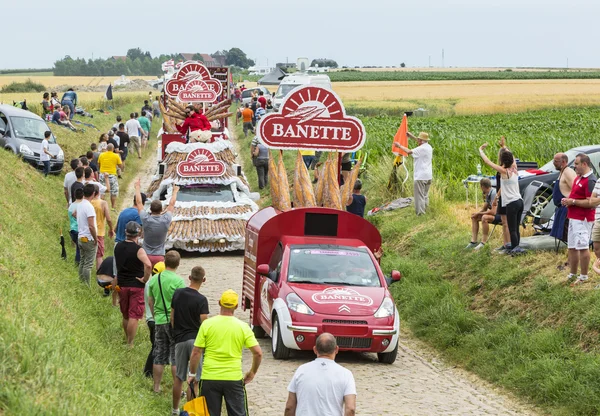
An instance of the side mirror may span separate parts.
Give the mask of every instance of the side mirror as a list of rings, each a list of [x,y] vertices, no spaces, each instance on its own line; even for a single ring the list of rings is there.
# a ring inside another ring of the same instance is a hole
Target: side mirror
[[[3,136],[4,136],[6,132],[5,131],[4,129],[0,129],[0,135]]]
[[[391,275],[392,281],[395,282],[400,281],[402,277],[402,276],[400,272],[396,270],[392,270]]]
[[[260,264],[257,268],[257,273],[260,275],[264,276],[268,276],[269,274],[269,265],[267,264]]]

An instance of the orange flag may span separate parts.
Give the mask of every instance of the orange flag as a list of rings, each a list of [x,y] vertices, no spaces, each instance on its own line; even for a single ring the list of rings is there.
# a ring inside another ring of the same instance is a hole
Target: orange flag
[[[396,155],[407,156],[407,153],[402,150],[398,147],[398,144],[408,148],[408,138],[407,134],[408,130],[407,115],[406,117],[406,113],[403,117],[401,124],[396,134],[395,134],[392,146],[392,152]]]

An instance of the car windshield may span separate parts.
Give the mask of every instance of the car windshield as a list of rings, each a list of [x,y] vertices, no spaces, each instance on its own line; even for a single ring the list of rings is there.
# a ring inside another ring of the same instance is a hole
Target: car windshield
[[[13,116],[11,120],[15,136],[29,140],[41,142],[44,138],[44,133],[50,130],[45,122],[41,120],[33,118]],[[53,135],[50,136],[49,143],[55,143],[55,139]]]
[[[228,202],[235,202],[233,193],[230,187],[225,185],[200,185],[198,186],[192,186],[181,188],[177,195],[177,201],[184,202],[211,202],[215,201]]]
[[[547,163],[538,169],[542,171],[551,172],[549,173],[557,172],[557,170],[554,166],[553,162],[552,160]],[[581,153],[573,150],[569,150],[564,153],[568,156],[569,164],[570,165],[571,165],[577,154]]]
[[[300,86],[302,85],[298,84],[281,84],[278,89],[275,95],[275,98],[283,98],[287,96],[291,91]]]
[[[380,287],[381,283],[374,264],[366,249],[333,245],[294,245],[290,247],[291,251],[288,272],[288,282],[355,286],[372,287]]]

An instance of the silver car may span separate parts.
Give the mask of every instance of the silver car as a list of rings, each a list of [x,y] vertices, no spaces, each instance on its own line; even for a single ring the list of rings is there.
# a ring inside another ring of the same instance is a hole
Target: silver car
[[[252,97],[252,93],[255,92],[258,98],[258,90],[263,91],[264,96],[267,100],[272,99],[272,95],[266,87],[259,86],[259,87],[250,88],[243,91],[241,96],[242,104],[242,105],[247,104],[245,103],[251,104]]]
[[[0,147],[21,156],[27,162],[38,169],[43,169],[43,164],[40,160],[41,144],[44,137],[44,133],[50,129],[44,120],[34,113],[8,105],[0,105]],[[49,152],[58,157],[50,160],[50,173],[58,173],[62,170],[64,162],[64,154],[57,142],[53,133],[49,139]]]

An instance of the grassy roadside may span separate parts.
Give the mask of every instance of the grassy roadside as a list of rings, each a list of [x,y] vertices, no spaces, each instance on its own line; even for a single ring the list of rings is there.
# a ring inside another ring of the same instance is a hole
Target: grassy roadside
[[[428,216],[417,218],[411,208],[369,217],[381,232],[384,242],[383,270],[400,269],[404,277],[393,289],[402,318],[414,334],[436,348],[450,361],[475,373],[484,379],[505,387],[556,415],[594,415],[600,413],[600,348],[597,343],[600,332],[600,292],[592,289],[600,280],[596,278],[586,286],[572,288],[564,283],[564,274],[555,267],[565,261],[565,253],[532,253],[516,259],[492,254],[492,249],[501,244],[498,230],[490,245],[479,252],[464,251],[470,233],[468,213],[463,204],[446,200],[439,186],[432,190],[432,204]],[[371,207],[387,200],[384,189],[391,161],[386,159],[379,164],[371,162],[364,189]],[[250,167],[249,139],[241,139],[240,150],[244,166]],[[285,152],[285,160],[289,175],[293,170],[294,152]],[[246,172],[252,187],[257,186],[255,169],[247,168]],[[266,207],[269,203],[268,191],[260,204]],[[236,135],[243,137],[240,126],[236,126]]]
[[[63,175],[46,178],[7,152],[0,160],[0,186],[4,195],[0,202],[0,276],[0,372],[0,412],[8,415],[27,414],[86,414],[109,415],[132,414],[155,415],[167,413],[170,406],[167,396],[156,396],[151,391],[151,383],[140,374],[150,346],[145,325],[141,322],[136,347],[130,350],[125,345],[120,325],[121,319],[118,309],[111,306],[110,299],[101,297],[97,285],[89,289],[79,283],[76,269],[73,265],[74,251],[69,244],[68,225],[62,188]],[[67,148],[67,158],[77,156],[100,136],[94,132],[74,133],[61,129],[58,142]],[[129,163],[120,187],[125,190],[144,160],[128,159]],[[104,131],[114,123],[114,112],[110,115],[95,117],[93,122]],[[59,237],[61,228],[66,235],[68,261],[60,260]],[[118,109],[124,113],[139,111],[141,100],[133,102]],[[145,159],[154,151],[156,143],[153,139],[145,154]],[[107,254],[113,250],[107,246]]]

